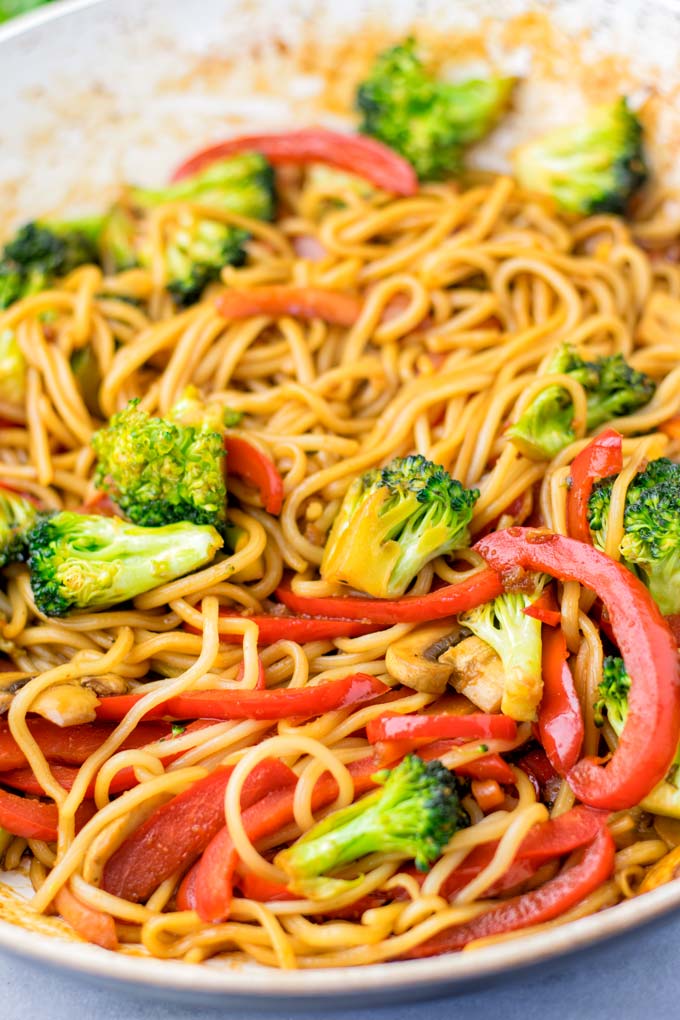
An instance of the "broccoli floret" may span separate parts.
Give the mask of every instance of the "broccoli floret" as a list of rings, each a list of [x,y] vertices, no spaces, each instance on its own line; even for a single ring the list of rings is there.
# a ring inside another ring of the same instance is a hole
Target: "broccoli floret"
[[[27,532],[34,524],[38,512],[35,504],[12,490],[0,486],[0,566],[23,559],[26,548],[26,538]]]
[[[660,458],[649,463],[645,469],[636,475],[627,489],[623,521],[624,533],[618,548],[622,562],[646,584],[662,612],[667,615],[680,613],[680,466],[666,458]],[[606,548],[608,520],[612,489],[616,476],[610,476],[595,484],[588,503],[589,524],[595,546],[602,549]]]
[[[587,215],[599,212],[624,213],[630,197],[645,181],[647,172],[642,145],[642,126],[625,99],[621,98],[613,103],[591,108],[578,123],[559,128],[518,148],[514,158],[516,176],[522,187],[551,196],[559,207],[570,212]]]
[[[466,546],[469,539],[468,526],[479,491],[466,489],[442,468],[419,455],[394,459],[385,468],[368,471],[353,482],[346,494],[327,541],[320,573],[326,581],[345,583],[377,597],[394,597],[403,594],[420,569],[435,557]]]
[[[188,521],[198,524],[213,524],[222,534],[226,520],[226,492],[223,435],[210,424],[192,425],[150,416],[138,407],[139,400],[133,400],[126,408],[113,416],[107,427],[94,434],[92,441],[98,460],[95,476],[95,485],[110,495],[128,518],[137,524],[148,526],[166,525],[176,521]]]
[[[492,78],[455,84],[434,79],[417,54],[415,39],[410,38],[379,55],[368,78],[359,86],[356,98],[357,109],[363,115],[359,130],[375,137],[390,146],[410,162],[421,180],[435,179],[452,176],[460,170],[463,147],[483,137],[492,127],[507,106],[514,82],[508,78]]]
[[[414,860],[417,868],[424,871],[439,857],[456,831],[470,823],[460,803],[461,791],[460,781],[438,761],[425,763],[415,755],[408,755],[397,767],[377,773],[373,778],[382,785],[382,789],[347,807],[333,812],[310,830],[288,849],[279,853],[274,862],[289,875],[289,889],[321,900],[338,891],[339,881],[326,877],[344,866],[377,852],[401,854]]]
[[[599,358],[591,362],[585,361],[569,344],[562,344],[546,367],[546,374],[567,374],[582,385],[586,391],[587,407],[586,427],[589,432],[614,417],[628,414],[649,402],[655,391],[655,384],[650,377],[632,368],[620,354]],[[557,384],[545,387],[528,405],[517,422],[510,427],[507,434],[515,446],[528,457],[537,460],[550,460],[575,439],[572,400],[567,390]]]
[[[604,659],[602,680],[598,687],[599,698],[594,705],[594,720],[597,726],[602,726],[606,717],[617,738],[621,736],[628,715],[628,701],[631,685],[631,679],[621,658],[616,656],[609,656]],[[642,802],[640,806],[645,810],[653,813],[680,818],[680,744],[665,780],[658,784]]]
[[[184,522],[157,528],[140,527],[117,518],[63,511],[40,519],[27,535],[31,586],[37,608],[47,616],[63,616],[72,609],[110,606],[127,600],[195,570],[211,561],[222,544],[222,539],[214,528]]]
[[[208,284],[218,279],[222,268],[227,265],[242,265],[246,256],[245,245],[250,235],[247,231],[210,217],[209,207],[229,211],[255,219],[271,220],[274,214],[275,200],[273,169],[265,158],[257,153],[246,153],[217,161],[195,175],[162,189],[128,188],[120,201],[109,212],[101,235],[102,261],[108,273],[150,264],[146,231],[149,211],[161,205],[181,202],[201,204],[206,211],[183,210],[164,230],[166,285],[178,305],[185,307],[197,301]]]
[[[103,219],[99,217],[89,219],[62,223],[49,221],[28,223],[21,227],[14,236],[4,247],[0,261],[0,306],[5,307],[17,300],[35,293],[49,286],[57,278],[67,274],[82,264],[98,262],[98,243]]]
[[[501,712],[518,721],[534,721],[542,693],[542,649],[540,621],[526,614],[525,610],[537,599],[547,580],[546,575],[535,575],[533,590],[509,591],[474,609],[460,615],[460,623],[493,648],[501,659],[505,673],[501,706]]]
[[[20,407],[24,405],[26,393],[26,363],[14,331],[8,329],[0,332],[0,401]]]

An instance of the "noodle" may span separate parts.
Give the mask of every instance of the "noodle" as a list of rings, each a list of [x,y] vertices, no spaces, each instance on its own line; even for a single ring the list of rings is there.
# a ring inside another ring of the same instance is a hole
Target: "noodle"
[[[84,904],[114,918],[122,950],[199,962],[216,955],[290,969],[361,965],[402,956],[449,927],[466,923],[505,900],[494,888],[511,870],[524,838],[550,816],[523,770],[514,765],[515,793],[487,814],[472,795],[466,798],[473,824],[458,831],[428,874],[419,880],[400,854],[375,854],[346,870],[351,886],[326,900],[235,897],[228,920],[210,925],[176,903],[185,867],[156,885],[140,904],[112,895],[101,886],[106,863],[156,808],[223,766],[234,767],[224,796],[224,818],[241,871],[270,884],[287,881],[271,855],[330,811],[355,801],[351,766],[370,753],[365,727],[385,712],[385,701],[336,709],[311,719],[211,721],[133,749],[124,743],[151,709],[185,692],[220,688],[253,692],[261,685],[260,663],[268,688],[301,690],[357,672],[388,680],[388,648],[414,628],[400,623],[356,637],[272,642],[258,651],[258,626],[245,615],[265,612],[287,569],[296,594],[321,597],[342,592],[318,576],[325,538],[347,488],[360,472],[417,451],[480,492],[471,526],[472,535],[534,519],[565,535],[570,465],[586,444],[586,390],[571,375],[544,372],[555,345],[566,338],[590,357],[622,353],[659,384],[649,405],[619,421],[625,465],[613,487],[606,552],[617,558],[627,486],[648,460],[679,449],[658,427],[678,410],[677,325],[680,320],[680,266],[651,257],[641,243],[674,238],[678,229],[654,206],[647,221],[630,225],[604,213],[579,222],[561,217],[504,175],[466,187],[431,184],[409,199],[353,190],[343,182],[315,184],[295,170],[281,180],[282,210],[272,225],[194,203],[165,204],[151,215],[149,267],[106,277],[95,267],[81,267],[50,290],[25,298],[0,314],[0,331],[14,329],[27,364],[25,409],[0,406],[0,477],[55,509],[86,508],[95,497],[91,435],[102,423],[84,399],[70,362],[73,351],[91,348],[101,377],[97,403],[106,419],[136,397],[148,413],[166,416],[189,384],[244,417],[234,432],[273,461],[282,480],[284,502],[280,517],[266,511],[256,488],[243,479],[229,478],[228,524],[241,531],[238,546],[201,570],[139,595],[130,607],[88,611],[52,621],[36,610],[25,565],[8,567],[0,603],[2,648],[14,663],[7,719],[11,733],[45,796],[58,807],[58,841],[13,838],[1,855],[7,872],[27,867],[36,894],[21,922],[36,927],[64,887]],[[353,325],[264,313],[228,322],[214,306],[215,286],[188,310],[176,312],[165,288],[164,234],[185,215],[198,213],[251,232],[246,266],[224,268],[221,284],[235,289],[270,284],[325,288],[358,298],[361,311]],[[66,683],[89,684],[100,694],[144,694],[65,787],[26,723],[40,696]],[[559,590],[561,617],[585,722],[584,753],[597,754],[602,739],[592,713],[604,657],[600,628],[591,614],[594,599],[573,581]],[[581,917],[636,893],[646,870],[664,857],[673,840],[643,827],[636,809],[611,817],[611,830],[619,846],[614,877],[564,916]],[[506,440],[506,428],[538,394],[557,384],[566,391],[574,407],[574,441],[549,463],[532,461]],[[246,832],[240,796],[260,762],[271,757],[287,763],[297,780],[289,826],[254,843]],[[520,758],[532,732],[525,722],[514,740],[462,741],[440,755],[451,770],[493,753]],[[483,567],[479,555],[465,550],[454,563],[441,556],[421,571],[409,594],[426,594],[437,579],[452,584],[473,576]],[[401,715],[436,708],[438,696],[397,686],[388,696],[389,711]],[[495,847],[485,866],[450,898],[445,885],[476,848]],[[328,773],[338,785],[334,801],[315,809],[314,790]],[[574,806],[572,789],[563,781],[552,806],[553,819]],[[123,769],[132,771],[138,784],[119,795],[113,783]],[[302,238],[316,242],[318,259],[295,254]],[[88,800],[98,809],[79,829],[75,815]],[[555,862],[532,878],[539,884],[556,874]]]

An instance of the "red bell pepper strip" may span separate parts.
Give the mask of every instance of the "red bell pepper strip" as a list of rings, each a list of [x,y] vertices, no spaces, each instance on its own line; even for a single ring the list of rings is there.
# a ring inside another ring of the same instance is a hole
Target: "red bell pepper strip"
[[[114,920],[112,916],[95,909],[84,903],[73,894],[67,886],[62,886],[54,900],[54,904],[58,912],[67,923],[79,934],[89,942],[106,949],[117,950],[119,946]]]
[[[29,766],[0,773],[0,783],[27,794],[44,796],[44,791]],[[125,767],[113,776],[109,788],[111,794],[118,794],[139,785],[133,767]],[[50,771],[58,783],[67,790],[71,790],[79,771],[79,767],[61,764],[50,761]],[[154,730],[168,730],[164,724],[161,728],[158,724],[142,724],[135,732],[138,736],[140,732],[147,734]],[[213,724],[211,720],[200,720],[187,725],[184,732],[191,732]],[[161,756],[162,763],[168,764],[178,758],[182,751]],[[94,779],[87,787],[86,798],[94,798],[95,782]],[[159,739],[165,739],[165,735]]]
[[[270,285],[241,290],[235,289],[226,290],[215,299],[216,310],[227,320],[236,320],[258,315],[282,316],[287,315],[307,320],[321,319],[329,323],[350,327],[358,320],[363,305],[358,298],[340,291],[311,287],[300,287],[288,285]]]
[[[373,700],[390,689],[383,682],[367,674],[358,673],[343,678],[308,687],[276,690],[251,690],[225,689],[194,691],[168,699],[147,713],[146,719],[168,717],[179,719],[201,718],[222,719],[276,720],[292,717],[310,717]],[[96,710],[97,718],[117,721],[123,718],[144,695],[132,694],[102,698]]]
[[[517,765],[528,777],[534,787],[537,797],[548,804],[553,803],[559,792],[562,780],[551,764],[543,748],[537,748],[526,753],[518,760]]]
[[[581,861],[538,888],[487,912],[467,923],[446,929],[406,953],[405,958],[421,958],[461,949],[472,941],[517,930],[544,923],[559,917],[594,891],[610,876],[614,868],[615,846],[608,829],[603,826],[598,834],[585,850]]]
[[[677,645],[680,646],[680,614],[673,614],[665,616],[665,618],[674,636]]]
[[[493,896],[512,888],[533,875],[538,868],[548,861],[567,855],[593,841],[601,830],[603,823],[603,815],[582,806],[577,806],[564,814],[536,825],[529,831],[518,849],[516,856],[507,872],[489,890],[486,895]],[[476,846],[459,866],[447,878],[440,890],[440,894],[446,898],[454,895],[475,878],[492,860],[498,846],[497,841]]]
[[[515,721],[504,715],[492,715],[481,713],[465,715],[440,714],[434,715],[420,715],[416,714],[404,715],[387,713],[367,723],[366,731],[369,742],[427,738],[434,740],[443,738],[464,739],[515,739],[517,728]]]
[[[561,618],[561,611],[556,599],[555,593],[552,584],[544,589],[539,598],[523,610],[524,614],[540,621],[550,627],[555,627],[559,625]]]
[[[259,629],[258,644],[268,645],[280,640],[290,640],[300,643],[321,640],[332,640],[339,637],[354,637],[372,633],[383,628],[381,626],[362,621],[299,616],[279,616],[271,614],[247,615],[236,616],[226,611],[221,611],[220,619],[232,619],[236,620],[249,619],[256,623]],[[222,634],[219,639],[224,643],[242,643],[242,634]],[[197,629],[190,627],[193,632]]]
[[[668,626],[647,588],[622,565],[585,543],[536,529],[512,528],[486,537],[475,547],[492,567],[516,583],[518,570],[546,572],[559,579],[577,581],[596,593],[604,604],[617,643],[632,681],[628,704],[627,719],[616,750],[603,769],[596,758],[583,758],[567,774],[568,781],[579,800],[588,805],[609,810],[625,809],[636,805],[664,778],[675,756],[680,728],[680,673],[676,643]]]
[[[187,878],[181,893],[181,902],[196,910],[203,921],[217,921],[228,917],[232,897],[234,873],[238,858],[226,825],[211,841],[198,864],[194,878]],[[293,820],[294,788],[282,790],[274,790],[243,812],[242,819],[245,831],[250,841],[254,843],[280,829]],[[376,759],[371,755],[347,765],[353,779],[355,796],[376,785],[373,777],[378,769]],[[316,783],[311,798],[312,810],[316,811],[330,804],[337,795],[337,783],[329,773],[324,773]]]
[[[542,653],[543,693],[538,713],[538,728],[540,741],[555,771],[563,776],[575,765],[578,760],[584,736],[584,726],[579,700],[576,693],[572,675],[567,661],[568,655],[566,640],[561,629],[544,626],[542,634]]]
[[[588,544],[592,544],[588,520],[588,502],[594,483],[598,480],[621,471],[623,462],[622,455],[622,435],[612,428],[607,428],[597,436],[577,455],[572,463],[570,476],[571,482],[567,497],[567,529],[570,536]]]
[[[219,768],[158,809],[137,829],[131,834],[112,856],[105,866],[102,885],[105,890],[134,902],[144,901],[158,885],[177,871],[194,861],[224,824],[224,796],[233,767]],[[281,762],[270,759],[260,763],[247,778],[242,791],[242,805],[246,807],[259,800],[267,789],[285,787],[296,782],[296,775]]]
[[[214,161],[243,152],[258,151],[275,165],[303,165],[308,163],[321,162],[358,175],[373,183],[377,187],[397,195],[412,196],[418,191],[417,177],[411,165],[390,148],[371,138],[332,131],[321,127],[313,127],[281,133],[265,133],[228,139],[208,147],[192,155],[175,170],[171,180],[176,181],[195,174]]]
[[[227,434],[224,439],[224,446],[227,453],[227,471],[248,482],[258,489],[265,510],[274,515],[280,514],[283,501],[283,480],[273,461],[253,444],[241,437]]]
[[[457,766],[454,770],[457,775],[468,778],[480,780],[492,779],[503,785],[515,785],[515,777],[508,763],[498,754],[489,754],[463,765]]]
[[[497,573],[492,570],[484,570],[456,584],[445,585],[423,596],[403,596],[397,600],[377,599],[367,597],[337,596],[316,598],[298,595],[285,585],[276,588],[276,596],[287,608],[296,613],[345,619],[366,620],[376,624],[392,625],[397,623],[431,621],[460,613],[484,604],[503,592],[502,583]]]
[[[286,885],[267,880],[249,871],[247,871],[237,877],[237,884],[244,897],[261,902],[284,901],[299,898],[295,893],[290,892]]]
[[[0,789],[0,827],[15,835],[30,839],[36,839],[52,842],[57,839],[58,827],[58,810],[56,804],[22,797]],[[76,827],[81,828],[95,812],[94,804],[86,800],[76,812]]]
[[[105,742],[114,727],[97,723],[60,727],[46,720],[36,719],[29,722],[30,731],[47,760],[72,765],[80,765]],[[0,722],[0,772],[21,768],[27,765],[26,758],[12,735],[7,722]],[[168,735],[170,728],[166,723],[143,723],[122,743],[120,750],[137,748],[156,741]]]

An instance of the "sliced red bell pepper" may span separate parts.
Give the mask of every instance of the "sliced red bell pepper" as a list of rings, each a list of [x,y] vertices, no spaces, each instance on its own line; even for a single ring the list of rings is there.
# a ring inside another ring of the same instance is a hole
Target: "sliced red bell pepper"
[[[563,776],[575,765],[578,760],[584,736],[584,726],[580,705],[567,659],[568,651],[565,636],[560,628],[544,627],[542,634],[542,653],[543,693],[538,713],[538,728],[540,741],[554,769]]]
[[[267,880],[249,871],[247,871],[237,877],[237,884],[243,896],[261,902],[284,901],[299,898],[296,894],[289,891],[286,885]]]
[[[226,825],[211,841],[198,864],[195,875],[183,882],[180,899],[184,909],[195,909],[204,921],[218,921],[228,917],[232,897],[234,873],[238,858]],[[276,832],[294,819],[294,788],[272,791],[261,800],[243,812],[242,819],[245,831],[250,841],[254,843],[266,836]],[[348,770],[353,777],[355,797],[376,785],[374,777],[379,765],[371,755],[348,764]],[[312,810],[316,811],[330,804],[337,795],[337,783],[329,773],[324,773],[316,783],[311,798]]]
[[[361,301],[351,295],[338,291],[327,289],[286,285],[270,285],[244,290],[232,289],[224,291],[215,300],[217,311],[227,320],[236,320],[258,315],[282,316],[287,315],[307,320],[320,319],[330,323],[349,327],[357,321],[362,309]]]
[[[102,885],[105,890],[134,902],[144,901],[161,882],[192,862],[201,853],[224,824],[224,796],[233,768],[226,767],[218,769],[154,811],[150,817],[125,840],[108,861],[104,870]],[[244,784],[241,801],[244,808],[259,800],[268,789],[285,787],[295,783],[298,777],[282,762],[269,759],[256,765]]]
[[[665,616],[665,618],[673,634],[677,644],[680,646],[680,614],[673,614]]]
[[[282,478],[273,461],[254,445],[240,436],[228,435],[224,439],[224,446],[227,453],[227,471],[245,480],[257,488],[266,511],[274,515],[280,514],[284,495]]]
[[[18,796],[0,789],[0,827],[17,836],[53,842],[57,839],[58,829],[58,810],[56,804]],[[90,801],[85,801],[76,813],[76,828],[81,828],[95,812],[94,804]]]
[[[594,807],[612,810],[625,809],[636,805],[664,778],[675,756],[680,730],[680,670],[675,639],[647,588],[622,565],[585,543],[537,529],[512,528],[486,537],[475,547],[493,568],[508,579],[510,584],[517,583],[519,571],[544,571],[559,579],[577,581],[596,593],[604,604],[617,643],[632,681],[628,704],[627,719],[616,750],[603,769],[596,758],[583,758],[568,773],[568,781],[579,800]]]
[[[310,717],[373,700],[390,689],[383,682],[367,674],[358,673],[343,678],[308,687],[276,690],[249,690],[225,689],[194,691],[168,699],[147,713],[146,718],[207,719],[226,719],[275,720],[292,717]],[[142,693],[102,698],[96,710],[98,719],[121,720],[144,695]]]
[[[415,714],[403,715],[387,713],[367,723],[366,731],[369,742],[410,740],[424,738],[435,740],[443,738],[464,739],[515,739],[517,732],[517,726],[515,721],[506,716],[477,713],[466,715],[440,714],[432,715],[421,715]]]
[[[492,753],[463,765],[457,766],[454,770],[456,774],[467,778],[482,780],[492,779],[503,785],[514,785],[515,778],[511,768],[500,755]]]
[[[255,688],[257,690],[266,690],[266,678],[264,666],[260,657],[258,655],[258,676]],[[238,668],[236,676],[236,682],[238,683],[242,682],[245,674],[245,668],[244,663],[242,660]],[[243,640],[239,635],[239,643]]]
[[[472,941],[521,929],[550,921],[562,915],[598,888],[614,871],[615,845],[607,828],[603,826],[598,834],[585,850],[581,861],[538,888],[489,911],[467,923],[446,929],[406,953],[405,958],[421,958],[461,949]]]
[[[319,127],[312,127],[287,132],[257,134],[228,139],[200,150],[182,163],[174,172],[171,180],[176,181],[195,174],[214,161],[243,152],[258,151],[275,165],[302,165],[315,162],[321,162],[361,176],[378,187],[394,194],[407,196],[414,195],[418,189],[417,177],[411,165],[390,148],[375,140],[364,136],[342,133]]]
[[[116,951],[119,947],[115,924],[113,917],[91,907],[83,902],[73,894],[67,886],[62,886],[54,900],[54,904],[58,912],[62,917],[75,931],[89,942],[98,945],[103,948]]]
[[[524,614],[540,621],[550,627],[556,627],[560,623],[561,617],[561,613],[560,608],[557,602],[553,586],[549,585],[543,591],[537,600],[524,609]]]
[[[44,792],[30,767],[24,767],[0,773],[0,783],[27,794],[44,796]],[[61,764],[50,760],[50,771],[58,783],[66,790],[71,790],[79,771],[79,767]],[[132,767],[125,767],[114,775],[109,787],[111,794],[121,793],[139,784]],[[139,736],[140,731],[147,735],[154,730],[169,730],[165,724],[142,724],[135,732]],[[188,733],[213,724],[208,720],[199,720],[186,726],[184,732]],[[161,756],[162,763],[168,764],[178,758],[182,751]],[[87,787],[86,798],[94,798],[95,783],[94,779]],[[91,724],[96,728],[100,724]],[[161,741],[166,738],[163,734]]]
[[[32,719],[28,725],[31,733],[47,760],[72,765],[80,765],[103,744],[115,727],[104,724],[95,723],[61,727],[42,719]],[[0,772],[21,768],[27,764],[26,758],[12,735],[7,722],[3,720],[0,724]],[[121,745],[120,750],[137,748],[161,739],[169,734],[170,728],[167,723],[143,723],[137,727]]]
[[[607,428],[590,442],[574,459],[571,466],[570,477],[570,485],[567,497],[567,529],[570,536],[588,544],[592,544],[588,520],[588,502],[593,486],[596,481],[621,471],[623,462],[622,455],[622,435],[612,428]]]
[[[493,896],[512,888],[533,875],[538,868],[548,861],[565,856],[593,841],[603,826],[603,815],[582,806],[577,806],[564,814],[536,825],[529,831],[518,849],[516,856],[507,872],[491,887],[486,895]],[[454,895],[475,878],[493,860],[499,842],[480,844],[473,849],[459,866],[447,878],[440,890],[441,895],[447,898]]]
[[[431,621],[460,613],[484,604],[502,593],[502,582],[494,570],[484,570],[456,584],[445,585],[423,596],[403,596],[396,600],[378,599],[358,596],[306,597],[295,594],[289,586],[281,585],[276,590],[276,596],[287,608],[296,613],[345,619],[366,620],[376,624],[392,625],[397,623]]]
[[[290,640],[300,643],[322,640],[331,640],[341,637],[354,637],[376,632],[383,628],[379,625],[362,621],[299,616],[280,616],[272,614],[244,615],[237,616],[226,611],[220,611],[220,619],[232,619],[241,621],[245,618],[253,621],[259,628],[258,644],[268,645],[280,640]],[[242,634],[222,634],[219,639],[224,643],[242,643]],[[191,626],[192,631],[197,630]]]

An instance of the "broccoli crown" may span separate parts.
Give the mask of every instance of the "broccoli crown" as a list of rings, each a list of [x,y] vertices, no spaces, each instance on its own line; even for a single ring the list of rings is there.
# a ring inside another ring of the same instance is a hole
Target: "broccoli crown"
[[[189,306],[198,300],[206,286],[219,278],[221,269],[226,265],[242,265],[246,257],[245,244],[249,237],[248,232],[219,222],[188,215],[174,230],[166,245],[165,254],[167,288],[180,307]]]
[[[215,528],[183,522],[158,528],[139,527],[118,518],[62,511],[52,515],[42,515],[27,536],[31,585],[37,609],[48,616],[63,616],[72,609],[110,606],[124,601],[197,569],[210,561],[223,543]]]
[[[372,853],[398,853],[414,860],[417,868],[424,871],[439,857],[456,831],[470,823],[461,803],[462,788],[459,780],[438,761],[426,763],[411,753],[395,768],[377,773],[374,778],[383,788],[351,806],[331,813],[288,849],[278,854],[275,861],[289,876],[292,889],[324,899],[324,889],[335,891],[337,884],[314,881]]]
[[[468,526],[479,491],[466,489],[440,466],[418,454],[394,460],[382,469],[373,469],[361,476],[350,486],[328,537],[320,572],[326,580],[345,583],[377,597],[393,597],[403,594],[420,569],[435,557],[465,546],[469,540]]]
[[[9,489],[0,486],[0,567],[23,558],[26,550],[26,537],[28,529],[34,524],[37,514],[37,509],[34,503]]]
[[[4,308],[14,301],[34,293],[50,285],[55,278],[64,276],[82,264],[98,262],[98,239],[102,219],[93,218],[88,220],[60,223],[32,221],[22,226],[4,247],[0,264],[0,302]]]
[[[415,39],[409,38],[379,55],[368,78],[359,86],[356,98],[357,108],[363,117],[360,130],[379,139],[397,151],[410,162],[421,179],[434,179],[451,176],[460,170],[462,147],[480,138],[489,131],[506,106],[513,86],[513,80],[505,78],[472,80],[457,84],[437,80],[430,75],[417,53]]]
[[[525,188],[551,196],[559,207],[567,211],[585,215],[601,212],[623,213],[631,196],[645,181],[647,172],[642,145],[642,126],[623,97],[612,103],[591,108],[578,123],[559,128],[520,147],[515,154],[515,171],[520,184]]]
[[[598,687],[599,698],[594,705],[594,718],[597,726],[603,726],[605,714],[618,737],[623,729],[628,711],[628,697],[631,685],[631,678],[627,672],[622,658],[615,656],[609,656],[604,659],[602,680]]]
[[[635,476],[627,489],[623,521],[624,533],[618,548],[622,562],[646,584],[662,612],[669,615],[680,612],[680,466],[665,457],[651,462]],[[589,524],[595,546],[605,549],[612,488],[617,476],[611,476],[596,483],[589,498],[588,509]]]
[[[226,493],[223,436],[209,425],[188,425],[150,416],[139,408],[136,399],[113,417],[107,427],[94,434],[92,441],[98,460],[95,477],[97,487],[107,492],[134,523],[147,526],[156,526],[181,521],[213,525],[222,533],[226,519]]]
[[[542,693],[542,661],[541,624],[539,620],[527,615],[525,611],[538,597],[548,579],[546,575],[534,575],[534,591],[520,590],[507,591],[493,600],[460,615],[459,622],[492,647],[501,659],[505,674],[501,707],[503,713],[519,721],[534,721]]]
[[[586,427],[589,431],[617,416],[629,413],[649,402],[655,391],[655,384],[650,377],[632,368],[620,354],[598,358],[592,362],[584,360],[570,344],[562,344],[546,367],[546,374],[567,374],[582,385],[586,391],[587,409]],[[531,459],[550,460],[575,439],[572,400],[567,390],[557,384],[545,387],[527,406],[518,420],[508,431],[508,436],[519,450]]]
[[[26,363],[16,336],[13,330],[8,329],[0,332],[0,401],[19,406],[23,406],[26,393]]]
[[[189,177],[162,189],[133,188],[130,192],[130,199],[133,205],[141,209],[148,209],[163,204],[174,202],[195,202],[237,213],[251,218],[269,220],[273,218],[275,207],[274,175],[272,167],[262,154],[253,152],[241,154],[213,162],[205,169]]]

